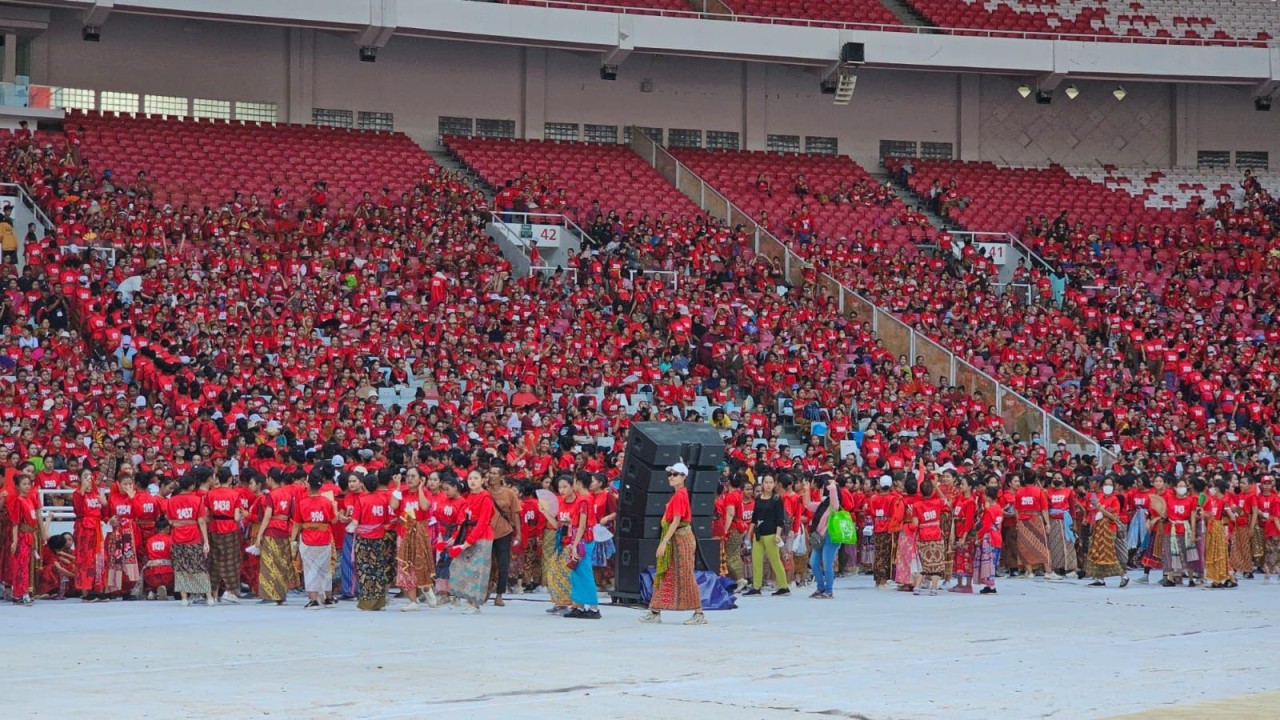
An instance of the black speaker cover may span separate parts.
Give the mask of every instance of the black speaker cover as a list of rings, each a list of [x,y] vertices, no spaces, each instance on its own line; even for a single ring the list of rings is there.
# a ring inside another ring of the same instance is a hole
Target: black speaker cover
[[[646,516],[663,515],[666,505],[672,494],[669,488],[664,492],[649,492],[637,487],[630,487],[624,485],[619,492],[619,512]],[[715,493],[694,492],[689,494],[692,514],[696,517],[702,515],[713,516]]]
[[[622,488],[633,487],[644,491],[670,494],[672,490],[668,482],[665,467],[650,465],[637,458],[628,455],[623,468],[620,484]],[[720,471],[713,469],[691,469],[690,474],[686,479],[685,486],[691,493],[700,492],[714,492],[720,481]]]
[[[624,512],[618,515],[617,530],[617,537],[625,539],[661,539],[662,515],[635,515]],[[696,537],[711,537],[712,517],[708,515],[694,515],[692,525]]]
[[[616,543],[617,559],[614,596],[639,600],[640,588],[640,575],[655,564],[658,539],[617,539]],[[720,543],[717,539],[698,539],[695,557],[696,569],[719,572],[720,560]]]
[[[842,46],[841,55],[841,63],[865,63],[864,52],[865,48],[863,43],[847,42]]]
[[[677,462],[683,462],[691,468],[715,468],[722,462],[724,457],[724,442],[718,431],[707,423],[671,423],[644,422],[632,424],[626,445],[627,458],[633,457],[652,467],[664,468]]]

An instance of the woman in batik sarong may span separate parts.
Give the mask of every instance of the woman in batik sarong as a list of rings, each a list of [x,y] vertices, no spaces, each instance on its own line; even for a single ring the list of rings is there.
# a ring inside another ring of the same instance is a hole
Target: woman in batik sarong
[[[674,492],[665,508],[661,525],[662,534],[655,557],[656,570],[653,589],[647,612],[639,620],[646,623],[661,623],[661,611],[693,610],[693,615],[685,622],[686,626],[707,624],[701,603],[701,594],[695,577],[696,540],[691,526],[692,516],[690,500],[685,484],[689,471],[683,461],[667,467],[667,479]]]
[[[1229,563],[1229,551],[1227,527],[1231,520],[1225,501],[1227,483],[1225,479],[1218,479],[1206,489],[1208,493],[1201,510],[1205,531],[1204,546],[1205,550],[1204,565],[1206,582],[1214,589],[1236,587],[1236,582]]]
[[[919,579],[920,567],[917,542],[916,527],[905,522],[898,535],[897,552],[894,568],[894,579],[897,584],[897,590],[909,592],[913,591]],[[914,515],[913,504],[918,498],[918,483],[916,477],[907,477],[903,482],[904,521],[908,521]]]
[[[1198,498],[1189,492],[1189,484],[1186,479],[1180,478],[1175,485],[1174,494],[1167,499],[1165,534],[1165,542],[1162,559],[1164,574],[1161,585],[1168,587],[1180,585],[1183,576],[1189,573],[1189,563],[1197,562],[1199,558],[1196,543],[1196,530],[1195,517],[1198,506]],[[1192,578],[1188,583],[1193,587],[1196,583]]]
[[[959,482],[959,492],[952,510],[953,523],[952,530],[952,539],[953,554],[952,571],[957,584],[949,590],[956,593],[973,594],[972,579],[974,568],[974,543],[977,525],[977,499],[973,492],[971,480],[967,477],[960,477]]]
[[[1127,586],[1129,579],[1125,576],[1122,564],[1126,558],[1119,553],[1116,542],[1122,522],[1120,515],[1120,503],[1115,494],[1114,480],[1109,477],[1104,482],[1101,496],[1092,497],[1089,511],[1093,513],[1090,545],[1086,563],[1086,573],[1095,579],[1089,587],[1104,587],[1106,578],[1111,577],[1121,577],[1120,587]]]
[[[477,613],[488,595],[488,585],[491,572],[493,533],[491,524],[495,511],[492,497],[486,489],[484,476],[478,471],[471,471],[466,481],[471,492],[466,499],[463,524],[465,535],[460,544],[456,544],[448,551],[452,558],[450,565],[450,591],[452,595],[465,601],[463,612]]]
[[[403,491],[399,511],[404,533],[398,538],[396,584],[410,601],[400,609],[405,613],[420,609],[419,600],[425,601],[430,605],[436,604],[432,587],[434,571],[434,555],[427,524],[431,516],[432,503],[420,471],[415,467],[409,467],[405,475],[406,486]]]
[[[1003,541],[1002,527],[1006,511],[1000,502],[1000,492],[997,487],[989,486],[985,490],[985,505],[980,514],[975,550],[975,577],[978,583],[984,586],[979,594],[996,594],[996,580]]]

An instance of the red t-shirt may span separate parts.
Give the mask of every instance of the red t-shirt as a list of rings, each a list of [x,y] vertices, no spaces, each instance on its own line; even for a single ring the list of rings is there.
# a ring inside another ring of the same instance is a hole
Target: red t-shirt
[[[927,499],[917,500],[912,507],[913,513],[919,525],[917,535],[918,540],[924,542],[939,541],[943,540],[940,524],[941,517],[945,507],[944,501],[940,498],[934,496]]]
[[[464,542],[468,544],[473,544],[480,540],[492,540],[494,536],[491,524],[495,509],[492,497],[488,492],[472,492],[466,500],[465,513],[466,521],[472,525]]]
[[[1003,508],[996,503],[988,506],[982,511],[979,538],[986,538],[991,546],[998,548],[1002,547],[1002,540]]]
[[[523,537],[527,542],[535,538],[540,538],[546,526],[546,518],[539,508],[538,499],[534,498],[524,498],[521,502],[521,520],[523,527]]]
[[[187,492],[169,498],[166,509],[166,517],[170,523],[192,521],[206,516],[203,499],[193,492]],[[172,531],[172,543],[177,544],[195,544],[203,541],[197,524],[183,526],[175,526]]]
[[[368,539],[382,539],[385,535],[387,525],[390,521],[390,510],[388,496],[381,492],[372,492],[359,495],[357,499],[355,518],[358,526],[356,532],[357,537]]]
[[[1014,505],[1020,521],[1028,520],[1048,509],[1047,499],[1044,492],[1041,488],[1033,486],[1019,488],[1014,497]]]
[[[1189,494],[1181,497],[1175,496],[1167,500],[1167,517],[1170,522],[1172,535],[1185,535],[1187,527],[1181,523],[1189,521],[1198,504],[1196,497]]]
[[[321,523],[328,524],[333,522],[336,516],[333,501],[326,497],[320,495],[308,496],[298,500],[294,505],[293,520],[298,523]],[[328,527],[315,529],[304,527],[300,534],[302,544],[310,546],[318,546],[329,545],[332,540],[332,532]]]
[[[1259,513],[1259,523],[1262,528],[1265,537],[1269,538],[1280,537],[1280,528],[1276,528],[1276,519],[1280,517],[1280,494],[1274,493],[1265,496],[1261,495],[1256,496],[1255,503]]]
[[[690,523],[692,519],[691,506],[687,489],[682,487],[677,489],[668,502],[665,509],[663,518],[667,523],[676,522],[683,522]]]
[[[281,486],[270,491],[268,497],[272,513],[271,519],[267,526],[266,535],[275,538],[288,538],[291,531],[291,523],[292,509],[296,495],[296,490],[291,486]]]
[[[234,517],[236,508],[240,499],[240,491],[230,487],[217,487],[209,491],[205,498],[206,506],[210,519],[209,528],[210,533],[224,534],[234,532],[239,529]]]
[[[742,494],[740,490],[732,490],[724,495],[725,518],[727,518],[731,507],[733,510],[733,521],[728,529],[740,533],[746,533],[749,528],[749,523],[742,518],[744,510]]]

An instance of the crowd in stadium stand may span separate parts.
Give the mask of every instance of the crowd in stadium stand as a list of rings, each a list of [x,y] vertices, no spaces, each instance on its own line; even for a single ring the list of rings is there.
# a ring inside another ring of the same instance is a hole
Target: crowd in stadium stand
[[[332,607],[342,594],[375,611],[396,586],[410,608],[453,600],[472,610],[507,593],[545,585],[557,610],[576,618],[597,618],[596,591],[609,585],[610,533],[626,428],[636,420],[713,423],[730,445],[720,505],[727,574],[745,590],[744,548],[760,555],[766,530],[751,524],[757,483],[787,504],[775,587],[805,582],[808,555],[820,598],[831,596],[831,573],[864,568],[901,589],[936,592],[939,579],[973,579],[993,593],[996,573],[1055,578],[1073,570],[1102,581],[1131,564],[1166,569],[1162,581],[1230,586],[1238,573],[1280,573],[1280,509],[1269,482],[1270,438],[1237,423],[1223,455],[1204,444],[1127,456],[1113,467],[1007,432],[991,400],[933,381],[937,371],[888,353],[862,318],[842,316],[832,298],[812,283],[787,288],[775,260],[753,253],[743,231],[703,217],[648,219],[645,208],[615,207],[596,231],[601,248],[580,253],[565,272],[517,278],[483,229],[490,216],[483,195],[463,178],[429,163],[412,193],[332,208],[322,189],[307,197],[230,197],[209,206],[159,205],[144,179],[118,184],[91,166],[92,150],[73,132],[11,136],[4,157],[4,176],[24,184],[55,225],[26,237],[24,270],[5,262],[5,456],[3,575],[11,600],[78,595],[83,601],[169,596],[235,603],[246,590],[265,603],[285,603],[291,588],[309,592],[306,608]],[[837,264],[876,269],[870,278],[919,276],[878,297],[905,314],[925,284],[991,299],[976,258],[956,263],[921,254],[904,266],[862,249]],[[832,494],[868,533],[842,550],[825,534]],[[39,491],[76,509],[74,532],[48,538]],[[378,390],[417,386],[411,401],[384,407]],[[629,267],[678,271],[678,286],[626,272]],[[1264,358],[1249,356],[1241,370],[1271,375]],[[788,449],[784,426],[796,425],[804,453]],[[1092,389],[1107,382],[1095,366],[1080,384]],[[1212,402],[1201,404],[1211,418],[1231,422]],[[1200,387],[1179,377],[1178,392]]]

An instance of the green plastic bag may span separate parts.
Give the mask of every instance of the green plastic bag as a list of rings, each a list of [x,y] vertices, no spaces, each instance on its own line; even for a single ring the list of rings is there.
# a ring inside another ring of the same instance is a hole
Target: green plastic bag
[[[856,526],[850,513],[844,510],[838,510],[829,516],[827,531],[832,542],[843,545],[853,545],[857,543],[857,533]]]

